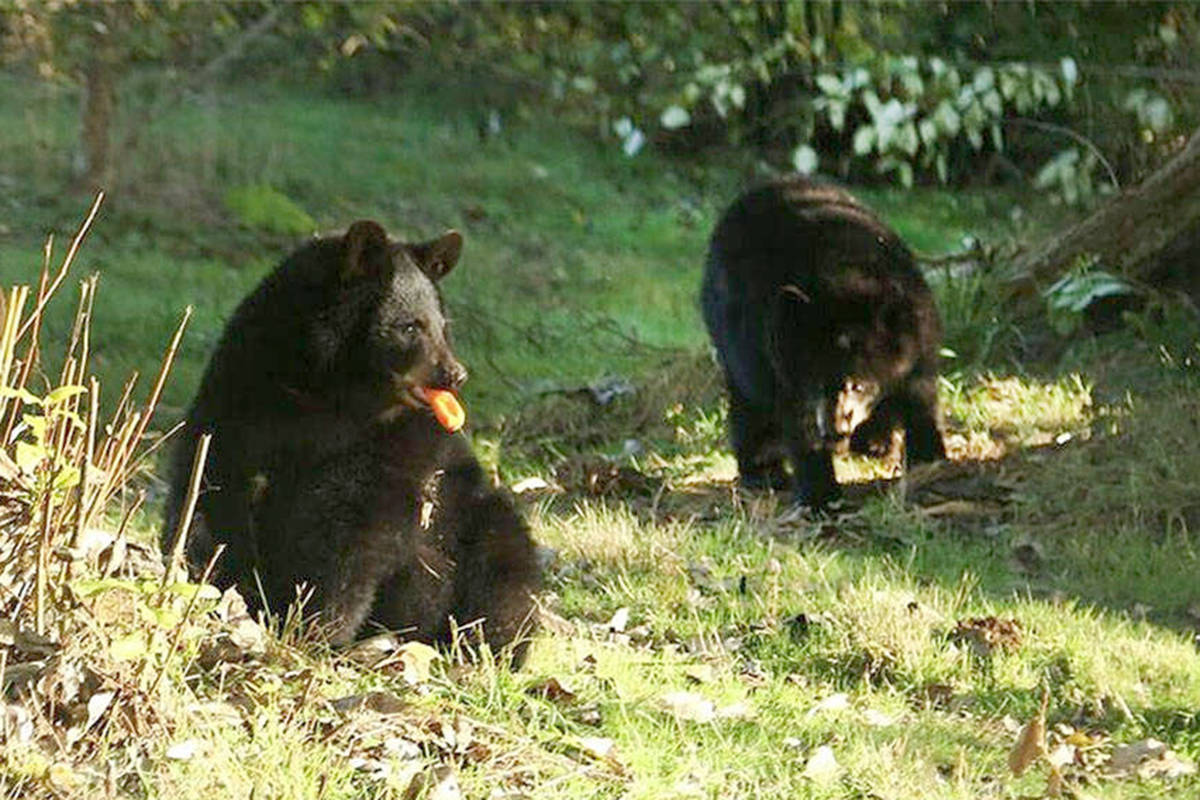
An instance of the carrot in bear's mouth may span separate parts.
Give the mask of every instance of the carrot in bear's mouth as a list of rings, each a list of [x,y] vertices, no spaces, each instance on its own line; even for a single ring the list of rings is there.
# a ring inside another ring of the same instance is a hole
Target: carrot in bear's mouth
[[[451,391],[436,388],[424,387],[422,391],[425,399],[431,408],[438,422],[449,432],[453,433],[461,429],[465,422],[466,417],[465,410]]]

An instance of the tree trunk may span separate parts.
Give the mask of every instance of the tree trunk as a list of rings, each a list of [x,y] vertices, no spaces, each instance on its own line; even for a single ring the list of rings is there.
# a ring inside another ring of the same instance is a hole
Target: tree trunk
[[[1138,185],[1127,190],[1063,233],[1053,236],[1019,261],[1011,287],[1015,295],[1025,295],[1045,285],[1076,264],[1080,256],[1098,256],[1101,267],[1115,274],[1152,283],[1167,280],[1194,295],[1200,290],[1200,264],[1195,255],[1200,244],[1200,130],[1196,130],[1182,151]]]
[[[86,189],[93,192],[110,188],[109,184],[114,176],[110,156],[111,131],[116,99],[115,90],[115,49],[112,41],[113,31],[107,27],[98,25],[91,37],[93,46],[85,68],[85,83],[81,114],[81,143],[83,160],[80,179]]]

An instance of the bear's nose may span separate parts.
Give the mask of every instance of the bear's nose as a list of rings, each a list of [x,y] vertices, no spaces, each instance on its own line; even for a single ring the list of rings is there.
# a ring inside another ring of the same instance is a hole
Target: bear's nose
[[[458,389],[466,380],[468,376],[467,369],[460,363],[455,360],[447,364],[443,364],[440,369],[440,381],[446,388],[454,390]]]

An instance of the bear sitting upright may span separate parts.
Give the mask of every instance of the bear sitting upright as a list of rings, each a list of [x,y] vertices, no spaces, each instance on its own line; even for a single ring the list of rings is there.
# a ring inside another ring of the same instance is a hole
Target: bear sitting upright
[[[742,484],[750,487],[787,486],[786,457],[797,502],[819,508],[839,495],[832,467],[832,450],[838,439],[851,435],[851,448],[866,452],[898,425],[904,426],[907,458],[916,462],[945,458],[937,411],[937,367],[941,329],[933,298],[908,249],[894,232],[844,190],[790,175],[740,195],[720,219],[711,239],[701,296],[704,319],[727,379],[731,438]]]
[[[218,587],[236,586],[252,609],[283,613],[304,584],[310,593],[305,610],[316,613],[335,644],[350,642],[368,626],[404,632],[419,640],[445,642],[451,638],[451,619],[461,626],[482,620],[485,639],[494,650],[515,641],[514,661],[520,664],[539,577],[533,542],[508,496],[492,488],[462,435],[447,432],[436,422],[426,400],[426,389],[457,390],[467,373],[451,351],[438,283],[458,261],[463,239],[455,231],[422,245],[396,242],[375,222],[359,221],[342,236],[316,238],[290,255],[238,306],[214,352],[189,412],[174,462],[161,544],[168,551],[174,540],[190,476],[192,452],[200,433],[213,436],[185,555],[194,575],[225,545],[212,577]]]

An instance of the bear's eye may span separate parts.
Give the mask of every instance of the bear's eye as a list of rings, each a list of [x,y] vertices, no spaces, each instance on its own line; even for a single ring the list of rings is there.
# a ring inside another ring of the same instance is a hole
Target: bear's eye
[[[411,337],[419,333],[422,327],[420,322],[416,321],[410,321],[412,322],[401,323],[397,326],[402,335]]]

